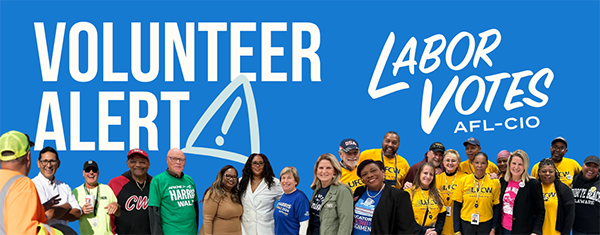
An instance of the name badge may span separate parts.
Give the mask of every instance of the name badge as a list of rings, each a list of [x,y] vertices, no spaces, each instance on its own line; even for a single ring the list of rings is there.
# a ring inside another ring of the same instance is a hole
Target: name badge
[[[475,213],[471,215],[471,224],[474,225],[479,225],[479,214],[477,213]]]
[[[97,218],[93,218],[92,221],[92,226],[94,227],[98,227],[98,219]]]
[[[452,216],[451,212],[452,208],[451,206],[445,206],[446,211],[446,215],[447,217]]]

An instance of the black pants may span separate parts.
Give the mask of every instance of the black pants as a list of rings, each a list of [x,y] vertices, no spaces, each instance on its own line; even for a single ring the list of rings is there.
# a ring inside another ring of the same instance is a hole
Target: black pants
[[[479,225],[473,225],[469,222],[462,220],[461,221],[461,234],[469,234],[467,235],[476,234],[482,234],[489,235],[490,232],[492,228],[492,220],[491,220],[484,222],[480,222]]]

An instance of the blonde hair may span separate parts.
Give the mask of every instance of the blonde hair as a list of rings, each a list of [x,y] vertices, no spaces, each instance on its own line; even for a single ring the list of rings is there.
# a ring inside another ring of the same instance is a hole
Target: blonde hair
[[[320,155],[315,164],[314,169],[314,178],[313,182],[311,186],[311,189],[316,190],[318,190],[322,188],[321,182],[318,178],[317,175],[317,171],[319,163],[323,160],[327,160],[330,162],[334,169],[334,175],[331,184],[334,185],[341,185],[342,183],[340,179],[341,179],[341,174],[342,172],[341,167],[335,156],[329,153],[324,154]]]
[[[297,170],[295,167],[286,167],[281,171],[280,175],[280,179],[281,179],[283,175],[288,174],[292,174],[296,182],[296,186],[298,185],[300,180],[299,177]]]
[[[529,175],[528,170],[529,160],[528,156],[526,152],[520,149],[518,149],[511,153],[509,158],[508,161],[508,168],[505,174],[504,179],[507,183],[508,182],[512,179],[512,174],[510,170],[510,166],[512,161],[514,157],[518,157],[522,159],[523,161],[523,166],[524,170],[521,176],[521,181],[525,183],[527,183],[531,178]]]
[[[461,159],[459,154],[458,151],[457,151],[453,149],[449,149],[444,153],[442,161],[445,159],[448,154],[454,154],[457,159],[457,160],[459,164],[461,163]]]

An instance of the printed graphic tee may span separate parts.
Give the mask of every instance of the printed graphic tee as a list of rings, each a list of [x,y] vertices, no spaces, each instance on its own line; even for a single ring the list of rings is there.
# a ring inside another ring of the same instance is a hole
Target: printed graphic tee
[[[460,215],[462,220],[467,221],[471,221],[471,215],[475,213],[479,213],[480,223],[490,221],[493,217],[493,206],[500,203],[499,198],[501,190],[499,179],[490,179],[489,175],[486,174],[482,179],[477,179],[474,174],[471,174],[462,178],[459,183],[452,197],[454,201],[459,202],[463,204]]]
[[[520,187],[518,182],[514,181],[511,179],[508,184],[502,199],[502,214],[503,214],[501,223],[504,228],[510,231],[512,231],[512,221],[514,204],[516,197],[517,194]]]
[[[405,190],[411,195],[412,206],[414,214],[414,218],[417,223],[422,226],[431,227],[435,226],[435,223],[439,214],[446,211],[445,206],[436,204],[434,198],[430,198],[429,194],[429,190],[423,190],[418,188],[414,190],[410,189]]]
[[[574,178],[574,176],[580,173],[582,168],[581,167],[575,160],[563,157],[563,160],[559,163],[555,163],[556,169],[557,169],[559,173],[560,181],[567,185],[567,186],[572,187],[572,182]],[[536,163],[533,168],[531,174],[532,177],[537,178],[538,174],[538,171],[539,163]]]
[[[542,232],[545,235],[558,235],[562,234],[558,231],[556,231],[557,210],[558,208],[558,198],[556,194],[556,191],[554,183],[547,185],[542,185],[543,191],[543,195],[545,210],[545,218],[543,223]]]
[[[290,194],[284,194],[278,202],[274,211],[275,229],[275,234],[279,235],[290,234],[299,234],[300,226],[300,222],[304,221],[309,220],[309,201],[305,194],[300,190],[298,189]]]
[[[189,175],[185,175],[181,178],[173,177],[166,171],[152,178],[150,186],[149,201],[148,206],[154,206],[160,208],[162,223],[162,227],[164,234],[196,234],[198,231],[196,220],[196,213],[195,206],[198,202],[196,191],[195,183]]]
[[[354,215],[353,235],[368,235],[371,233],[373,213],[381,197],[380,191],[372,191],[368,189],[355,204]]]
[[[318,190],[310,204],[310,225],[313,229],[313,234],[319,234],[320,229],[320,212],[322,205],[322,203],[326,196],[330,188],[331,187],[325,187],[327,188],[322,188]]]

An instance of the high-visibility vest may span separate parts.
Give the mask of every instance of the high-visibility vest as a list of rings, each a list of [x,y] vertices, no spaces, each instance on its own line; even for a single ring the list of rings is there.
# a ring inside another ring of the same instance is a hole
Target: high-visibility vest
[[[6,235],[6,231],[3,218],[4,214],[4,208],[5,200],[9,190],[10,186],[17,180],[26,176],[22,175],[16,175],[12,177],[11,177],[2,188],[0,191],[0,216],[2,216],[2,218],[0,218],[0,235]],[[50,227],[48,224],[42,223],[38,223],[37,227],[38,227],[37,231],[38,231],[37,235],[63,235],[63,233],[55,229]]]

